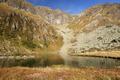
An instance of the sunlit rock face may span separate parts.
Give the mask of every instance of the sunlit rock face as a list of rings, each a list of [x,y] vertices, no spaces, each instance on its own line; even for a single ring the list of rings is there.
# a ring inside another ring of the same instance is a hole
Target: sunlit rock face
[[[47,21],[51,24],[56,25],[60,25],[67,24],[73,21],[74,17],[72,15],[65,13],[60,10],[53,10],[47,7],[43,7],[37,6],[39,7],[35,7],[36,11],[37,14],[45,18],[46,20]]]
[[[73,53],[80,53],[92,51],[98,50],[96,51],[105,50],[112,50],[114,49],[119,50],[120,48],[120,27],[118,26],[112,25],[110,26],[102,26],[98,28],[91,32],[85,33],[87,32],[83,32],[77,35],[76,40],[77,38],[77,42],[73,43],[72,45],[73,45],[71,50],[73,50],[72,54]]]
[[[78,18],[77,18],[68,26],[69,28],[74,30],[75,34],[75,37],[74,42],[70,42],[72,43],[72,45],[68,52],[72,54],[76,53],[80,54],[81,53],[89,52],[100,51],[106,51],[110,50],[111,51],[118,50],[119,52],[120,48],[120,14],[120,4],[103,4],[105,5],[100,5],[94,6],[86,10],[80,14]]]

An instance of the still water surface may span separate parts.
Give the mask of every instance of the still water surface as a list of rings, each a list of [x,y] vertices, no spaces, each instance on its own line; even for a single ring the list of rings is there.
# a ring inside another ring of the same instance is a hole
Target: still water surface
[[[113,68],[120,67],[120,59],[116,58],[118,59],[113,58],[109,58],[99,57],[89,57],[85,56],[87,57],[83,56],[85,57],[81,56],[69,56],[69,57],[66,64],[69,66],[76,67],[91,67],[104,68]]]

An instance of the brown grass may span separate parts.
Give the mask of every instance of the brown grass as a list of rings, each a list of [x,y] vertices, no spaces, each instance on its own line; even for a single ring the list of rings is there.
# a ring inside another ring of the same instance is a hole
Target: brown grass
[[[10,14],[11,10],[11,6],[10,8],[7,4],[4,3],[0,3],[0,15],[4,14],[5,15],[6,15]]]
[[[54,68],[56,67],[48,68],[22,68],[19,67],[15,68],[1,68],[0,71],[0,80],[120,80],[120,69],[102,69],[86,68],[79,68],[81,69],[76,68],[60,67]]]
[[[91,56],[95,57],[93,56],[100,57],[107,57],[116,58],[120,58],[120,51],[96,51],[92,52],[80,53],[82,54],[78,53],[80,54],[69,54],[72,56]]]

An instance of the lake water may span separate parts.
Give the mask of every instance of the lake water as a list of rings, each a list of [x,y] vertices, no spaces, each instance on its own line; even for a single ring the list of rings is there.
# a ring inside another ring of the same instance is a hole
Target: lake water
[[[80,56],[68,56],[65,60],[65,65],[72,67],[89,67],[104,68],[115,68],[119,67],[120,69],[120,57],[119,59],[111,58],[98,57],[94,57]],[[20,57],[22,58],[18,57],[14,58],[12,57],[6,58],[8,57],[0,57],[0,67],[4,67],[17,66],[26,66],[28,67],[33,66],[33,67],[37,66],[37,67],[41,66],[41,60],[39,59],[37,60],[36,58],[32,57],[27,58],[25,57]],[[56,61],[56,63],[53,63],[53,65],[57,65],[58,61],[57,63]],[[48,64],[50,63],[47,63],[46,66],[50,66]],[[63,65],[63,63],[61,64],[62,63],[58,64],[59,65]]]
[[[109,58],[95,57],[89,57],[85,56],[87,57],[83,56],[85,57],[81,56],[69,56],[68,60],[67,61],[66,65],[74,67],[90,67],[103,68],[113,68],[120,67],[120,59]]]

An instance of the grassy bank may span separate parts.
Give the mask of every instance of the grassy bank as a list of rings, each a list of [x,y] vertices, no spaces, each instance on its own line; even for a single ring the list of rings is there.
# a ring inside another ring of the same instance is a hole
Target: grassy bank
[[[13,68],[0,68],[0,80],[120,80],[120,69],[103,69],[87,68],[76,68],[60,67],[53,67],[49,68],[51,67],[43,68],[26,68],[17,67]]]

